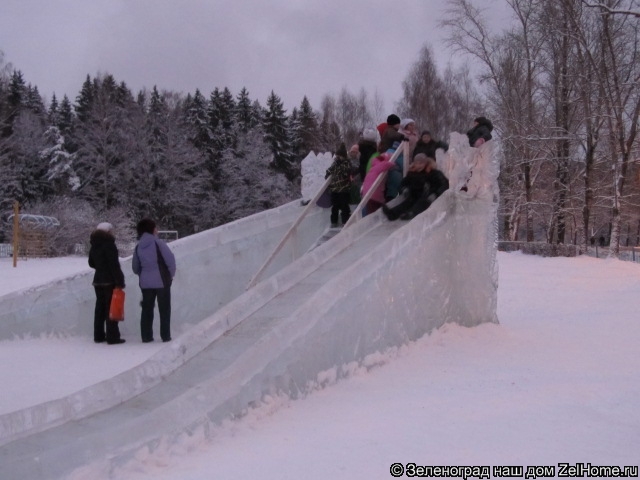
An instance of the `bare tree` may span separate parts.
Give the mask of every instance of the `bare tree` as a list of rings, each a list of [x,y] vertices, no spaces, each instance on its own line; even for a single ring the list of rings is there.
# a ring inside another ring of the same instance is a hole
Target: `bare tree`
[[[630,8],[621,8],[613,7],[606,2],[591,2],[587,0],[582,0],[582,2],[585,6],[599,9],[603,14],[612,15],[627,15],[635,17],[640,18],[640,6],[637,0],[630,0],[628,3]],[[637,10],[632,10],[633,7]]]
[[[499,113],[504,141],[509,143],[507,162],[515,162],[519,167],[522,175],[515,184],[520,184],[524,191],[524,198],[512,194],[511,205],[504,209],[512,218],[521,205],[524,210],[525,219],[526,241],[534,241],[534,190],[533,186],[535,163],[539,158],[539,149],[536,144],[535,134],[540,132],[540,108],[537,103],[542,39],[533,28],[534,7],[537,3],[533,0],[507,0],[518,21],[518,31],[508,35],[492,36],[483,18],[482,12],[468,0],[451,0],[443,24],[450,29],[447,40],[449,46],[476,59],[483,70],[481,80],[489,84],[489,96]]]

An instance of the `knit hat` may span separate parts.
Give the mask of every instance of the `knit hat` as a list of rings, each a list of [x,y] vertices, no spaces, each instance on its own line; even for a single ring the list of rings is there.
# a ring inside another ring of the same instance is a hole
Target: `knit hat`
[[[336,155],[340,157],[346,158],[348,155],[345,144],[343,143],[341,143],[336,152]]]
[[[363,130],[363,139],[366,140],[376,142],[378,136],[376,130],[371,128],[370,128]]]
[[[392,114],[387,117],[387,121],[386,123],[390,126],[396,125],[400,124],[401,120],[400,119],[397,115],[393,114]]]
[[[429,130],[425,130],[421,132],[421,137],[425,135],[430,135],[431,137],[431,134]]]
[[[415,125],[415,121],[413,119],[409,118],[404,118],[400,123],[402,129],[406,128],[409,124],[414,123]]]
[[[113,225],[110,223],[106,222],[102,222],[97,225],[96,230],[101,230],[107,232],[109,232],[113,229]]]

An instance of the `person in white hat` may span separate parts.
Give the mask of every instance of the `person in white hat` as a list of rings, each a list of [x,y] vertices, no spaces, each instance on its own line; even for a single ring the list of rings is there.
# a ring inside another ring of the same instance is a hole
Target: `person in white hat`
[[[94,343],[106,342],[111,345],[124,343],[126,341],[121,338],[118,322],[109,320],[109,311],[114,287],[125,288],[124,276],[119,263],[119,256],[113,233],[113,226],[106,221],[98,224],[95,230],[91,233],[90,240],[91,247],[89,253],[88,261],[90,267],[95,269],[93,281],[96,297],[96,302],[94,314]]]

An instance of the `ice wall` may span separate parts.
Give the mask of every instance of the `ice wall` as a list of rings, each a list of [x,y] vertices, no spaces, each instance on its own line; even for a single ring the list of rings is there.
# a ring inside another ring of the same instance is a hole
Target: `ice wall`
[[[176,256],[177,272],[172,288],[172,328],[175,336],[214,312],[244,291],[249,281],[302,210],[300,202],[296,201],[286,205],[253,215],[207,231],[170,243],[170,247]],[[0,340],[20,336],[53,333],[92,336],[93,314],[95,303],[95,294],[92,286],[93,270],[88,268],[86,272],[39,287],[16,292],[0,297]],[[264,274],[265,278],[303,254],[318,237],[329,222],[324,210],[317,207],[297,229],[293,241],[287,244]],[[140,295],[137,278],[131,271],[131,257],[120,260],[126,283],[125,321],[120,326],[125,338],[139,335]]]
[[[237,414],[267,395],[284,394],[297,396],[325,383],[347,375],[355,368],[375,361],[376,356],[414,340],[448,322],[470,327],[488,322],[496,323],[498,275],[496,257],[499,155],[497,142],[489,142],[480,148],[472,149],[464,135],[452,134],[450,154],[439,159],[442,168],[451,175],[452,187],[427,210],[410,222],[396,222],[400,227],[356,262],[347,266],[315,293],[295,312],[270,331],[248,352],[234,364],[228,375],[238,382],[235,395],[229,397],[226,403],[207,413],[207,419],[220,419]],[[380,229],[388,223],[377,213],[361,222],[381,223]],[[277,275],[295,276],[295,262]],[[460,191],[460,186],[467,184],[467,191]],[[342,232],[334,241],[341,242]],[[331,249],[330,244],[320,248]]]

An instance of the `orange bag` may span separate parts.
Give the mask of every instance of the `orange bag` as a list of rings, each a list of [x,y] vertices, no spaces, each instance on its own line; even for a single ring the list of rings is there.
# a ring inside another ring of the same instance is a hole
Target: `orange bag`
[[[124,311],[125,293],[123,289],[117,287],[114,288],[110,305],[109,319],[113,321],[124,321]]]

